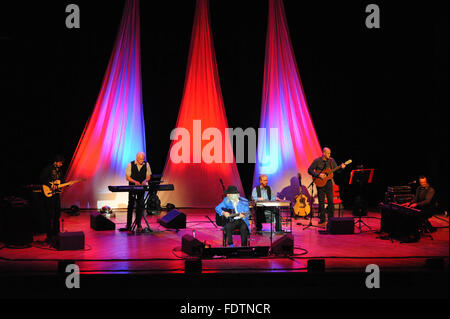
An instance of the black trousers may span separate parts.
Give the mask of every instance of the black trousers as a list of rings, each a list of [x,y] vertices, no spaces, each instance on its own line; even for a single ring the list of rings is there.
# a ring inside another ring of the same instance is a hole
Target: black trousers
[[[132,222],[133,212],[135,205],[136,207],[136,225],[137,227],[141,227],[141,222],[143,214],[143,212],[145,208],[144,198],[145,192],[141,191],[137,191],[133,192],[129,192],[128,206],[127,213],[127,228],[131,230]]]
[[[225,224],[224,228],[226,235],[227,244],[229,245],[233,244],[233,240],[232,236],[233,232],[235,229],[239,229],[241,238],[241,245],[243,246],[247,246],[248,236],[249,231],[246,222],[241,219],[233,219],[233,220]]]
[[[53,196],[48,198],[46,196],[44,202],[46,214],[45,219],[46,217],[46,230],[47,238],[50,239],[54,238],[61,231],[60,226],[61,209],[60,194],[54,194]]]
[[[317,187],[318,192],[319,210],[319,215],[320,221],[325,221],[325,195],[327,198],[328,204],[327,208],[327,212],[328,218],[333,217],[334,215],[333,193],[333,183],[330,179],[328,181],[324,187]]]
[[[280,215],[279,212],[278,208],[274,207],[257,207],[255,213],[255,222],[256,228],[258,231],[262,229],[262,223],[266,223],[266,219],[265,212],[267,211],[271,213],[271,214],[275,219],[276,226],[275,227],[276,231],[281,231]]]

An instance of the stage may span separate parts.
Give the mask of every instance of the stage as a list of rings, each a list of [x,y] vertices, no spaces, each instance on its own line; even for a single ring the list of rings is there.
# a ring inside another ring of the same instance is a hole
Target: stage
[[[1,298],[119,298],[182,299],[186,298],[221,299],[228,297],[249,299],[354,298],[448,298],[448,259],[449,249],[448,216],[436,215],[430,221],[438,229],[428,237],[423,237],[416,243],[404,243],[394,240],[380,238],[380,213],[376,208],[361,218],[372,230],[363,225],[361,231],[357,225],[354,234],[336,235],[323,233],[324,227],[307,227],[309,220],[302,218],[292,219],[292,232],[294,239],[294,254],[290,256],[274,256],[251,258],[214,258],[201,260],[201,273],[185,269],[186,261],[192,258],[181,251],[182,236],[186,234],[192,235],[195,229],[195,238],[213,247],[222,247],[222,229],[214,224],[215,214],[214,209],[179,209],[187,215],[186,229],[174,230],[165,228],[156,221],[167,212],[146,217],[153,232],[137,234],[118,231],[126,223],[126,211],[117,211],[111,219],[116,225],[116,230],[96,231],[90,228],[90,215],[92,211],[82,210],[79,216],[72,216],[67,213],[62,214],[65,232],[83,231],[85,236],[85,250],[58,250],[40,245],[44,235],[36,235],[30,248],[11,248],[4,246],[0,250]],[[69,289],[64,286],[64,274],[57,268],[74,262],[80,268],[80,289]],[[366,271],[366,265],[377,264],[381,273],[380,288],[367,289],[365,282],[370,273]],[[253,232],[250,237],[250,246],[270,246],[270,224],[264,224],[263,232],[259,234]],[[326,269],[307,269],[308,263],[316,260],[324,260]],[[236,284],[240,278],[246,282],[245,289],[236,289]],[[286,234],[272,234],[274,242]],[[352,217],[352,211],[344,210],[343,217]],[[240,236],[234,236],[235,247],[240,245]],[[318,218],[313,218],[312,226],[317,226]]]

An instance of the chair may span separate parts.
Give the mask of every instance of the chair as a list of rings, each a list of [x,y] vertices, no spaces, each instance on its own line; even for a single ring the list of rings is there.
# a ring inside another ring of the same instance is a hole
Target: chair
[[[343,203],[343,202],[340,198],[339,187],[337,184],[333,184],[333,205],[338,205],[338,216],[341,217],[341,206]],[[327,198],[325,198],[325,203],[328,204]]]
[[[225,227],[222,228],[223,238],[223,247],[226,247],[226,236]],[[250,230],[247,237],[247,243],[241,243],[241,246],[250,246]],[[241,236],[240,235],[240,230],[238,229],[234,229],[233,232],[232,236],[237,235]]]

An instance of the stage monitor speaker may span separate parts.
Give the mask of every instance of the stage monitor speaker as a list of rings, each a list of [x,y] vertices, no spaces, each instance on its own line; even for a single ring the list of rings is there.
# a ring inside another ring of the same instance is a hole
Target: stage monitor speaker
[[[182,251],[187,254],[193,256],[200,256],[202,253],[204,246],[204,244],[192,236],[188,234],[184,234],[182,238]]]
[[[158,220],[159,223],[166,228],[173,229],[182,229],[186,228],[186,215],[183,213],[175,209],[174,209],[170,211],[166,214],[166,215],[159,219]]]
[[[351,217],[344,217],[340,218],[332,217],[328,219],[327,228],[327,233],[332,234],[353,234],[354,232],[354,219]]]
[[[293,255],[294,247],[294,238],[292,234],[286,234],[280,238],[275,241],[272,245],[271,252],[276,255]]]
[[[84,232],[80,231],[78,232],[65,232],[59,233],[56,237],[54,244],[54,247],[58,250],[80,250],[84,249],[85,245],[85,237]]]
[[[115,223],[110,220],[100,213],[99,212],[95,212],[90,214],[90,227],[95,230],[99,231],[110,230],[115,230]]]

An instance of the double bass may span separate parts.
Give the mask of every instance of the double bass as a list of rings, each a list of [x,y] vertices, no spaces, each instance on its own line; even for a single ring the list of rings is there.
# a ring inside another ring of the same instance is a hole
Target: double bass
[[[304,217],[309,215],[311,209],[308,203],[307,197],[303,194],[302,190],[301,175],[302,174],[298,173],[299,185],[300,193],[295,198],[296,203],[294,205],[294,214],[297,216]]]

